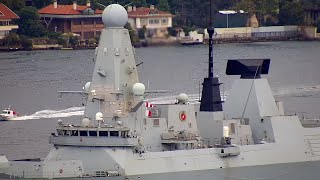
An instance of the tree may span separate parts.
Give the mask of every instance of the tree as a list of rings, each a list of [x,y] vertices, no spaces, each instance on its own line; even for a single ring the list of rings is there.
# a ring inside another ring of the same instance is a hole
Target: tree
[[[278,18],[279,16],[279,24],[284,25],[299,25],[303,23],[304,15],[304,10],[301,2],[297,1],[282,1],[280,8]]]
[[[34,7],[37,7],[35,8],[40,9],[46,6],[47,6],[52,3],[52,0],[33,0],[32,2]]]
[[[19,45],[21,40],[19,36],[15,33],[10,33],[4,37],[3,41],[6,47],[7,46],[15,46]]]
[[[158,9],[159,9],[163,11],[170,11],[170,7],[167,0],[159,0]]]
[[[18,33],[18,34],[22,34],[31,37],[41,37],[46,35],[46,30],[44,26],[39,22],[39,16],[36,9],[33,7],[25,7],[21,9],[18,14],[20,17],[21,18],[17,21],[19,26]]]
[[[23,0],[0,0],[0,4],[1,3],[5,4],[8,8],[15,12],[16,12],[20,11],[24,6],[25,8],[25,1]]]
[[[125,26],[126,29],[128,29],[131,41],[133,43],[139,42],[139,38],[136,32],[132,27],[130,23],[127,23]]]

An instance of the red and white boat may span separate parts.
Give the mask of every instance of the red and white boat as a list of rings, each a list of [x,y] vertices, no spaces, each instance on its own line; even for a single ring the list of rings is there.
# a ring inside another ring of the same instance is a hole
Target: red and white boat
[[[11,110],[10,106],[9,108],[5,108],[0,114],[0,121],[7,121],[14,120],[14,118],[18,117],[18,113],[12,110]]]

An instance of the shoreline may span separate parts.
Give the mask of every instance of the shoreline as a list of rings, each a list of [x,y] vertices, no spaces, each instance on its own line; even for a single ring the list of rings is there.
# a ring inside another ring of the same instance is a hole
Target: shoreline
[[[239,43],[237,44],[245,43],[266,42],[270,42],[291,41],[320,41],[320,39],[316,39],[298,38],[299,37],[292,38],[282,37],[280,38],[258,38],[254,39],[250,38],[241,38],[219,39],[214,39],[214,44],[230,44]],[[7,52],[26,51],[31,51],[52,50],[79,50],[94,49],[97,47],[93,46],[81,46],[73,48],[54,47],[50,47],[50,45],[46,45],[49,47],[45,48],[39,48],[25,49],[21,47],[15,46],[17,47],[10,47],[0,46],[0,53],[3,52]],[[182,45],[178,40],[171,40],[167,41],[167,39],[163,39],[161,40],[157,39],[157,40],[148,41],[146,44],[140,43],[135,43],[133,46],[136,48],[151,47],[172,46],[188,46],[186,45]],[[207,45],[208,43],[208,39],[205,39],[203,44],[196,44],[199,45]],[[188,45],[189,46],[197,46],[195,45]]]

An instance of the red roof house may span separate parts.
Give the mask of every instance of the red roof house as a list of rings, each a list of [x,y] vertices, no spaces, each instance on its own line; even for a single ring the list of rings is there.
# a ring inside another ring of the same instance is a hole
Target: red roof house
[[[71,5],[61,5],[57,3],[57,0],[54,0],[53,4],[47,6],[39,10],[38,12],[40,16],[47,26],[48,29],[52,31],[66,33],[72,33],[79,34],[82,39],[90,39],[100,35],[101,30],[105,27],[102,22],[102,10],[93,10],[89,1],[85,6],[79,5],[75,2]]]
[[[16,25],[11,24],[11,21],[15,19],[19,19],[19,16],[16,14],[6,6],[2,3],[0,3],[0,39],[3,39],[10,31],[14,29],[18,29],[18,26]]]

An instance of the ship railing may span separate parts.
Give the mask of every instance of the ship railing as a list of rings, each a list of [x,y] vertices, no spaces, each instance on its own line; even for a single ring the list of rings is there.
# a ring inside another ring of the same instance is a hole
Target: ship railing
[[[81,173],[77,172],[72,173],[68,172],[50,172],[20,171],[10,171],[8,174],[0,173],[0,179],[5,179],[3,180],[10,179],[57,179],[66,178],[71,179],[76,178],[74,179],[80,178],[109,177],[113,177],[120,176],[120,173],[117,171],[103,171],[99,170],[95,171],[93,170],[91,171],[85,171]]]

